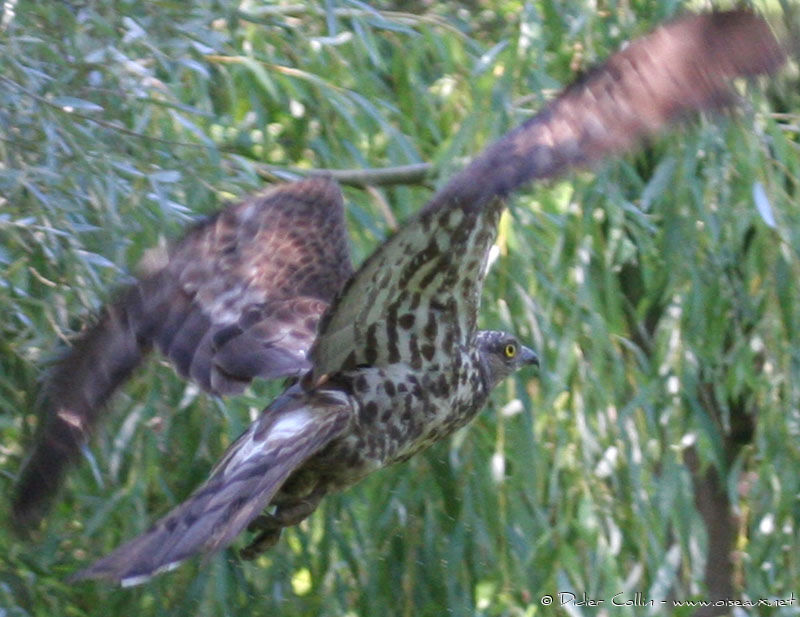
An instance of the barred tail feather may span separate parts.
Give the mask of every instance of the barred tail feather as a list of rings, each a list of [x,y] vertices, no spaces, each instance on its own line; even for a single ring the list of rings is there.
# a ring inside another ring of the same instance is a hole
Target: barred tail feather
[[[71,580],[104,579],[131,586],[145,582],[155,575],[175,568],[184,560],[198,553],[209,553],[224,548],[266,507],[290,475],[294,471],[345,429],[348,416],[346,402],[314,393],[311,400],[294,387],[276,400],[249,429],[232,444],[212,472],[210,478],[185,501],[156,523],[145,533],[121,546],[111,553],[73,576]]]

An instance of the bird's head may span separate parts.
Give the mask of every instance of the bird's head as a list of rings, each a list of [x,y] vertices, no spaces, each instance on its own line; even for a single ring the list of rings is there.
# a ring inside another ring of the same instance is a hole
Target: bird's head
[[[478,331],[476,338],[477,346],[480,354],[481,366],[485,382],[490,390],[506,377],[525,365],[539,365],[539,358],[534,351],[520,344],[514,336],[500,331]]]

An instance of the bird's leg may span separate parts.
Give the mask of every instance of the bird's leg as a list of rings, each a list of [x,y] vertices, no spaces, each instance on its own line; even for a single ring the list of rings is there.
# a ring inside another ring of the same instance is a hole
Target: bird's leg
[[[276,544],[280,537],[282,527],[278,527],[263,531],[252,541],[245,547],[240,550],[240,557],[245,560],[252,560]]]
[[[251,560],[275,545],[278,541],[283,528],[299,524],[315,510],[326,493],[324,489],[318,487],[305,497],[289,503],[278,506],[274,513],[258,515],[248,526],[248,531],[259,531],[260,533],[244,548],[240,552],[241,557],[246,560]]]

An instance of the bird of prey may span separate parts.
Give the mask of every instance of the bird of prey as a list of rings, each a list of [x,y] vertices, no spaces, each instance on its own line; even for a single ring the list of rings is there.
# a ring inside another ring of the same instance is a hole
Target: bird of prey
[[[683,17],[632,43],[566,90],[539,113],[486,149],[353,272],[346,246],[341,197],[332,181],[317,178],[281,187],[228,209],[190,231],[171,251],[166,260],[127,291],[78,342],[51,378],[40,441],[23,473],[15,507],[17,519],[35,518],[96,419],[102,404],[153,344],[159,347],[182,373],[213,393],[237,392],[254,377],[298,377],[227,450],[204,484],[144,533],[78,573],[75,579],[102,578],[132,586],[195,555],[222,549],[246,528],[258,533],[243,555],[248,558],[276,542],[282,528],[306,519],[325,495],[348,487],[377,469],[405,459],[468,423],[483,407],[493,386],[520,367],[538,362],[536,355],[507,333],[475,329],[488,256],[508,194],[528,180],[555,176],[630,148],[636,141],[694,110],[718,108],[733,102],[730,79],[776,71],[785,56],[764,21],[747,11],[736,11]]]

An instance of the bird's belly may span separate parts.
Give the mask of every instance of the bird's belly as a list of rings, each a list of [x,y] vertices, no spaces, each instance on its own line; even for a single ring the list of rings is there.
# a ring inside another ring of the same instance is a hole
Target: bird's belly
[[[403,461],[449,435],[469,422],[484,405],[486,398],[478,371],[463,363],[441,369],[413,372],[405,365],[391,365],[385,368],[369,368],[356,371],[351,379],[354,414],[351,430],[333,442],[308,463],[325,476],[332,490],[340,490],[357,482],[371,472],[394,463]]]

